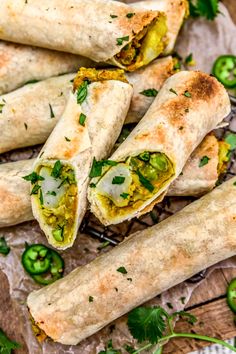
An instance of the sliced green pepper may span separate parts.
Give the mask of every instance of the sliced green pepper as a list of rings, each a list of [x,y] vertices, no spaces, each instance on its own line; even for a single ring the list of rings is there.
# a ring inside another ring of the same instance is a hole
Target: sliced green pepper
[[[232,55],[223,55],[218,57],[214,63],[212,71],[213,75],[227,88],[235,88],[236,86],[236,56]]]
[[[236,313],[236,278],[234,278],[230,283],[227,289],[227,302],[231,310],[235,313]]]
[[[27,247],[22,256],[22,263],[24,268],[31,276],[36,282],[42,285],[47,285],[52,283],[58,279],[62,277],[64,270],[64,262],[61,256],[55,251],[41,244],[35,244]]]
[[[30,275],[41,274],[46,272],[50,267],[52,256],[50,250],[45,246],[41,244],[37,244],[27,247],[22,256],[22,263],[24,267],[24,268]]]

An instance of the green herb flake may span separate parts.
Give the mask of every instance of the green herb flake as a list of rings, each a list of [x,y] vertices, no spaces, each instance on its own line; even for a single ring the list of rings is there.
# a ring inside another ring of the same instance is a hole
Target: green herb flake
[[[89,81],[87,80],[85,80],[79,87],[77,90],[77,103],[80,104],[86,99],[88,93],[88,89]]]
[[[127,344],[126,345],[125,343],[124,348],[128,353],[132,354],[137,350],[133,349],[135,348]]]
[[[93,162],[89,176],[90,178],[97,177],[101,176],[102,172],[102,167],[105,166],[116,166],[118,163],[116,161],[110,160],[103,160],[97,161],[94,157]]]
[[[43,205],[44,203],[42,190],[40,187],[40,196],[39,194],[40,205]]]
[[[30,195],[34,195],[38,194],[38,192],[41,187],[38,185],[34,185],[31,191]]]
[[[154,188],[154,187],[149,180],[145,178],[139,170],[136,171],[136,172],[139,178],[140,183],[150,192],[153,192]]]
[[[166,303],[166,304],[169,309],[173,309],[173,305],[169,302]]]
[[[206,165],[206,163],[207,165],[210,159],[208,156],[204,156],[200,159],[199,166],[200,167],[202,167]]]
[[[143,90],[143,91],[139,93],[147,97],[156,97],[158,93],[158,91],[154,88],[149,89]]]
[[[90,303],[94,301],[94,300],[93,296],[89,296],[89,301]]]
[[[90,188],[96,188],[96,184],[94,183],[90,183],[89,187],[90,185]]]
[[[185,63],[188,64],[190,64],[193,60],[193,55],[191,52],[185,59]]]
[[[55,196],[57,195],[55,191],[48,191],[46,194],[48,195]]]
[[[122,266],[118,268],[117,271],[118,272],[122,273],[123,274],[127,274],[128,273],[125,267],[123,266]]]
[[[65,135],[65,140],[68,142],[72,141],[67,137]]]
[[[0,353],[5,354],[11,354],[12,352],[12,350],[20,348],[22,346],[19,343],[12,341],[6,336],[4,332],[0,329]]]
[[[189,112],[189,108],[185,108],[185,112],[188,113]]]
[[[185,97],[190,98],[192,97],[190,92],[186,90],[183,94]]]
[[[28,127],[27,123],[24,122],[24,126],[27,131]]]
[[[168,90],[178,96],[178,93],[172,88],[171,88]]]
[[[235,186],[236,186],[236,181],[232,184]]]
[[[49,102],[50,114],[50,118],[55,118],[55,115],[52,108],[51,104]]]
[[[226,140],[224,141],[230,145],[230,149],[231,151],[235,149],[236,149],[236,134],[230,133],[229,133],[224,140]]]
[[[124,183],[125,179],[125,177],[121,176],[115,176],[112,180],[112,184],[116,184],[119,185]]]
[[[127,278],[128,281],[132,282],[132,278]]]
[[[101,250],[109,246],[110,244],[110,242],[108,241],[103,242],[99,247],[98,245],[98,248],[96,249]]]
[[[8,246],[4,236],[0,237],[0,253],[6,256],[7,255],[8,255],[10,251],[10,247]]]
[[[120,350],[117,350],[113,348],[112,340],[109,340],[105,349],[105,350],[100,351],[98,354],[121,354]]]
[[[3,107],[6,105],[4,103],[0,103],[0,115],[3,111]]]
[[[81,113],[79,119],[79,124],[83,126],[85,126],[86,116],[85,114]]]
[[[113,19],[118,17],[119,16],[115,15],[110,14],[110,17],[113,18]]]
[[[130,19],[131,18],[136,14],[134,13],[128,13],[127,12],[126,17]]]
[[[186,297],[181,297],[180,300],[183,305],[184,305],[186,301]]]
[[[26,176],[22,177],[24,180],[29,181],[32,183],[30,184],[34,184],[39,181],[43,181],[44,179],[45,178],[39,175],[35,172],[32,172],[32,173]]]
[[[217,0],[196,0],[198,1],[189,0],[190,14],[193,17],[199,17],[199,16],[207,18],[209,20],[214,20],[217,15],[218,15],[219,11],[219,1]]]
[[[123,193],[119,195],[124,199],[127,199],[129,196],[129,194],[127,193]]]
[[[51,175],[52,177],[57,178],[60,176],[62,168],[62,165],[60,160],[57,160],[54,165],[52,170]]]
[[[124,41],[129,41],[129,36],[123,36],[125,37],[121,37],[116,39],[117,43],[118,46],[119,44],[119,46],[123,44]]]

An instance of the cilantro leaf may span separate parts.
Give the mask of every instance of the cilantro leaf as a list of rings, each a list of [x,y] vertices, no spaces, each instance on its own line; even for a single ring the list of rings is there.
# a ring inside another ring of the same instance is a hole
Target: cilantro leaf
[[[116,166],[118,163],[116,161],[110,160],[103,160],[97,161],[95,157],[93,160],[93,162],[89,176],[90,178],[97,177],[101,176],[102,172],[102,167],[105,166]]]
[[[166,326],[165,320],[168,316],[164,309],[160,307],[140,307],[133,310],[129,313],[128,318],[128,326],[130,331],[134,338],[138,340],[138,342],[148,341],[153,344],[157,343],[159,339],[163,336],[164,330],[165,332]]]
[[[129,196],[129,194],[127,193],[121,193],[120,195],[123,199],[127,199]]]
[[[183,95],[188,98],[191,98],[192,97],[190,92],[186,90]]]
[[[27,181],[29,181],[32,183],[30,184],[35,184],[36,182],[44,180],[44,177],[43,177],[39,175],[35,172],[32,172],[32,173],[26,176],[23,176],[22,178]]]
[[[200,167],[202,167],[206,165],[206,163],[207,165],[210,159],[208,156],[204,156],[200,159],[199,166]]]
[[[121,37],[116,39],[117,43],[117,45],[120,45],[118,46],[123,45],[124,40],[125,41],[129,41],[129,36],[123,36],[125,37]]]
[[[153,192],[154,188],[154,187],[150,181],[144,177],[140,171],[138,170],[134,172],[138,173],[137,174],[139,178],[140,183],[150,192]]]
[[[125,177],[121,176],[115,176],[112,180],[112,184],[116,184],[119,185],[124,183],[125,179]]]
[[[13,350],[21,347],[21,345],[16,342],[10,340],[0,328],[0,353],[7,354],[11,354]]]
[[[154,88],[150,89],[143,90],[142,92],[139,93],[147,97],[156,97],[158,93],[158,91]]]
[[[83,126],[85,126],[86,116],[85,114],[81,113],[79,119],[79,124]]]
[[[3,107],[6,105],[4,103],[0,103],[0,113],[4,112],[3,111]]]
[[[55,113],[54,115],[53,109],[50,103],[49,102],[50,114],[50,118],[55,118]]]
[[[190,14],[192,17],[196,17],[201,16],[206,18],[209,20],[214,20],[214,19],[217,15],[219,12],[219,0],[197,0],[196,3],[192,0],[189,0],[190,8]]]
[[[125,267],[123,266],[122,266],[118,268],[117,271],[118,272],[122,273],[123,274],[127,274],[128,273]]]
[[[109,340],[107,344],[107,346],[105,350],[99,352],[98,354],[121,354],[121,351],[117,350],[113,348],[112,340]]]
[[[86,81],[82,81],[84,82],[78,87],[77,94],[77,103],[80,104],[86,99],[88,92],[88,86],[89,82],[87,79]]]
[[[127,13],[126,16],[127,18],[131,18],[136,14],[134,13]]]
[[[110,14],[110,17],[113,18],[113,19],[118,17],[119,16],[115,15]]]
[[[168,90],[178,96],[178,93],[172,88],[171,88]]]
[[[93,302],[94,299],[93,296],[89,296],[89,302]]]
[[[38,194],[38,192],[41,187],[42,186],[36,185],[35,184],[31,191],[30,195],[34,195]]]
[[[51,175],[52,177],[57,178],[60,176],[62,168],[62,165],[60,161],[61,160],[57,160],[54,165],[52,170]]]
[[[227,135],[225,139],[225,143],[226,141],[230,146],[230,150],[232,150],[236,149],[236,134],[231,133]]]
[[[1,237],[0,240],[0,253],[4,255],[8,255],[9,251],[10,253],[10,248],[7,244],[6,239],[5,241],[5,237]]]
[[[184,311],[180,311],[173,313],[172,317],[173,316],[174,317],[178,316],[184,319],[187,319],[188,323],[192,324],[192,325],[196,323],[197,322],[197,318],[195,316],[188,312]]]

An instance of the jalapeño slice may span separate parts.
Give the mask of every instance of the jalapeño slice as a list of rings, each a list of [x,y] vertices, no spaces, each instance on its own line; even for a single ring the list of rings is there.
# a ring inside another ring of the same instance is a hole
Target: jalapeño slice
[[[236,86],[236,56],[232,55],[223,55],[218,57],[214,63],[212,71],[213,75],[227,88],[235,88]]]
[[[28,246],[25,250],[22,256],[22,263],[25,270],[31,275],[40,274],[44,273],[48,271],[50,267],[52,257],[51,252],[47,247],[41,244],[33,244],[35,245]]]

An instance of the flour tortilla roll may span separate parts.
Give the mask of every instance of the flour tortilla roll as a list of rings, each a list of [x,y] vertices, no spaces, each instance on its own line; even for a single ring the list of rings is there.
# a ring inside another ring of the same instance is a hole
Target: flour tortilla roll
[[[208,134],[202,142],[192,154],[188,160],[181,174],[170,186],[167,193],[168,196],[200,196],[208,192],[215,187],[217,181],[220,175],[226,171],[229,158],[230,145],[224,141],[218,141],[214,135]]]
[[[10,163],[0,164],[0,201],[1,199],[0,208],[0,227],[4,227],[13,225],[18,224],[22,222],[32,220],[33,218],[30,198],[29,191],[29,186],[27,182],[23,180],[23,176],[27,175],[32,172],[32,165],[34,160],[24,160]]]
[[[168,27],[167,36],[167,45],[164,51],[164,55],[169,54],[173,51],[176,40],[181,27],[183,23],[185,18],[189,16],[189,6],[187,0],[147,0],[145,1],[141,1],[133,3],[132,6],[138,9],[142,9],[160,11],[165,13],[167,18],[167,29]],[[126,1],[129,2],[131,1]]]
[[[86,196],[90,170],[93,158],[102,159],[108,155],[119,134],[129,107],[132,94],[132,86],[127,82],[122,69],[110,71],[106,70],[98,71],[94,69],[80,69],[74,82],[75,92],[70,94],[66,108],[61,118],[46,143],[34,165],[34,171],[38,177],[33,180],[32,203],[33,215],[38,221],[48,240],[54,247],[64,249],[72,245],[87,207],[87,200]]]
[[[157,59],[144,68],[143,68],[131,73],[127,73],[126,76],[130,82],[133,86],[134,91],[130,107],[124,124],[130,123],[134,123],[139,122],[144,115],[147,111],[154,99],[156,94],[160,89],[168,77],[174,74],[174,68],[176,60],[169,56],[168,57],[162,58]]]
[[[67,74],[65,75],[52,78],[36,83],[29,84],[10,93],[0,96],[0,128],[1,132],[0,153],[14,149],[44,143],[52,131],[65,108],[68,97],[73,85],[72,82],[76,74]]]
[[[0,128],[1,132],[0,149],[0,153],[19,148],[44,143],[52,131],[65,108],[68,96],[72,86],[72,82],[76,74],[74,73],[51,78],[33,84],[29,84],[8,94],[0,96]],[[138,122],[147,110],[155,97],[147,97],[140,93],[146,89],[159,90],[166,79],[173,73],[174,60],[170,57],[156,60],[144,69],[140,69],[135,72],[126,74],[127,79],[133,86],[134,90],[129,111],[125,122]]]
[[[89,59],[71,54],[63,53],[55,51],[34,47],[2,41],[0,41],[0,94],[3,94],[12,91],[30,81],[39,80],[43,80],[47,78],[61,74],[76,72],[81,66],[92,67],[96,64]]]
[[[209,191],[214,188],[220,174],[225,172],[228,156],[229,145],[223,141],[218,141],[211,133],[203,141],[197,149],[192,154],[186,164],[181,175],[171,184],[167,194],[170,196],[199,196]],[[6,163],[0,165],[0,193],[1,197],[0,214],[0,227],[9,226],[33,219],[33,215],[31,211],[31,203],[29,193],[29,186],[24,177],[32,172],[35,159]],[[199,163],[205,155],[210,159],[206,165],[199,167]]]
[[[0,23],[0,38],[5,40],[78,54],[89,58],[97,62],[108,62],[128,70],[134,70],[152,61],[162,53],[165,47],[165,37],[167,29],[166,22],[166,17],[164,13],[142,9],[133,10],[130,6],[110,0],[43,0],[39,2],[35,0],[28,1],[22,0],[1,0],[0,5],[1,18]]]
[[[171,183],[179,176],[190,155],[203,139],[205,135],[215,128],[230,111],[230,104],[228,94],[222,85],[213,77],[201,72],[188,71],[182,71],[170,77],[165,83],[146,114],[124,142],[119,147],[109,159],[116,161],[116,166],[105,166],[92,182],[97,187],[89,189],[88,197],[91,204],[91,211],[106,225],[117,223],[136,217],[152,209],[153,205],[163,197]]]
[[[158,224],[132,235],[119,245],[109,252],[99,257],[92,262],[76,269],[71,273],[53,284],[33,292],[28,296],[27,303],[30,313],[38,327],[45,331],[46,335],[58,342],[69,345],[74,345],[132,309],[210,266],[236,254],[236,220],[235,216],[236,198],[235,177],[202,198],[186,207],[181,211]],[[128,273],[123,274],[117,270],[122,266]],[[92,295],[93,302],[88,301]],[[132,281],[126,280],[131,277]]]

